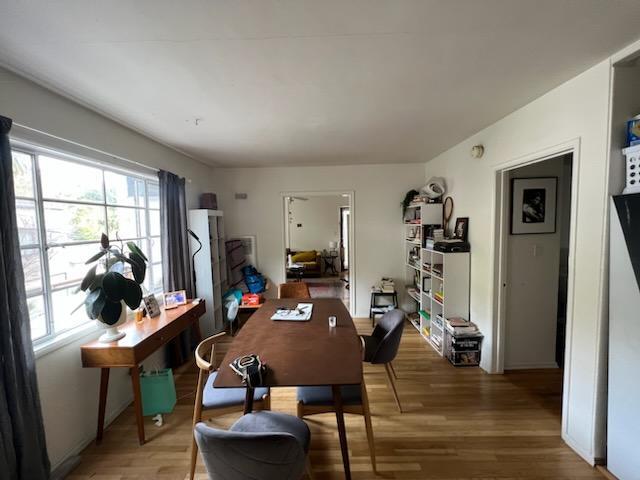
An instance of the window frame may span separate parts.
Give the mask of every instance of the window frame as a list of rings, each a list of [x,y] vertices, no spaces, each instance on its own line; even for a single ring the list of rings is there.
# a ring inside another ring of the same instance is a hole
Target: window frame
[[[160,205],[155,208],[150,205],[149,193],[150,187],[159,189],[159,179],[154,175],[118,167],[107,163],[70,154],[57,150],[42,147],[18,141],[12,141],[10,145],[11,151],[28,156],[31,162],[31,177],[33,188],[33,198],[15,194],[16,201],[27,201],[35,204],[37,243],[20,244],[21,253],[26,250],[37,250],[39,256],[41,283],[40,288],[27,291],[27,299],[43,297],[46,333],[32,341],[36,354],[57,348],[57,344],[65,344],[82,334],[94,331],[98,328],[90,328],[94,322],[88,318],[78,325],[56,330],[52,294],[80,285],[79,281],[53,287],[49,262],[49,252],[51,248],[63,248],[68,246],[99,245],[99,240],[87,240],[56,242],[48,242],[45,215],[45,203],[59,203],[67,205],[81,205],[99,207],[103,210],[106,232],[109,236],[109,208],[133,210],[137,215],[143,211],[144,221],[140,225],[144,230],[145,235],[123,238],[122,242],[133,241],[143,245],[149,259],[147,274],[149,293],[156,295],[162,291],[162,285],[154,289],[154,267],[162,266],[162,258],[154,259],[151,251],[153,241],[161,242],[161,233],[152,234],[151,225],[152,212],[159,212]],[[50,198],[43,197],[40,163],[40,156],[46,156],[61,161],[91,167],[101,171],[102,201],[75,200]],[[143,183],[144,187],[144,196],[142,205],[124,205],[108,201],[106,176],[107,172],[125,175]]]

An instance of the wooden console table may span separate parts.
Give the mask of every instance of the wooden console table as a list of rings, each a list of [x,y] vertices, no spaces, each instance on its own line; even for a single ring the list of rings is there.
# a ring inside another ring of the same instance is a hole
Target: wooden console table
[[[97,340],[81,346],[82,366],[88,368],[101,368],[101,373],[96,442],[100,442],[103,436],[104,423],[110,367],[122,367],[130,369],[139,441],[141,445],[145,443],[144,422],[142,412],[142,403],[138,365],[145,359],[177,336],[191,325],[195,326],[198,337],[200,337],[199,319],[206,311],[204,299],[197,304],[190,303],[170,310],[162,310],[160,316],[153,318],[146,318],[139,324],[132,320],[121,326],[120,330],[126,332],[126,336],[116,342],[102,343]]]

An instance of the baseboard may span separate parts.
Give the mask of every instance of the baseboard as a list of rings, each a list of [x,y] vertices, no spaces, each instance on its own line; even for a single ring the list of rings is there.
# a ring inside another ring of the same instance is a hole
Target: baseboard
[[[82,458],[78,455],[72,455],[60,463],[59,466],[52,470],[50,480],[64,480],[79,464]]]
[[[604,465],[597,465],[596,468],[600,474],[601,473],[606,479],[611,480],[619,480],[617,477],[610,472],[608,470]]]
[[[81,460],[80,453],[95,440],[95,435],[89,435],[79,442],[67,455],[54,465],[52,465],[52,472],[51,476],[52,480],[63,479],[78,465]],[[131,397],[124,402],[105,417],[105,429],[133,402],[133,398]],[[77,461],[73,462],[75,458]]]
[[[554,361],[549,363],[537,363],[525,364],[505,365],[504,368],[505,371],[510,370],[545,369],[559,369],[558,365]]]

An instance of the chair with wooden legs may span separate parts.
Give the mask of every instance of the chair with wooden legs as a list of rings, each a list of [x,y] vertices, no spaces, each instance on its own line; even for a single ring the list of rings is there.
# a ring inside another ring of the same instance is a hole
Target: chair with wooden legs
[[[310,294],[309,289],[306,283],[302,282],[297,282],[293,283],[284,283],[279,285],[278,290],[278,299],[306,299],[311,298]]]
[[[200,422],[202,422],[203,412],[213,412],[217,415],[233,412],[241,411],[245,401],[246,388],[214,388],[213,383],[217,375],[217,366],[215,350],[215,344],[226,334],[222,332],[207,338],[196,347],[195,354],[196,364],[199,370],[193,418],[193,427]],[[254,395],[254,410],[270,410],[270,392],[268,388],[256,388]],[[194,478],[198,447],[194,436],[192,440],[190,475],[190,479]]]
[[[341,387],[341,394],[343,405],[343,412],[353,414],[362,415],[364,419],[372,466],[374,472],[376,472],[376,467],[375,446],[368,397],[364,377],[360,385],[346,385]],[[310,415],[335,412],[335,408],[332,387],[330,386],[308,386],[308,387],[297,387],[297,416],[300,418]],[[364,360],[364,340],[362,346],[362,354]]]
[[[361,335],[364,347],[364,361],[373,364],[384,364],[392,392],[399,411],[402,413],[402,408],[399,399],[394,379],[398,379],[393,367],[392,362],[397,355],[404,326],[404,311],[396,309],[384,314],[378,322],[371,335]]]

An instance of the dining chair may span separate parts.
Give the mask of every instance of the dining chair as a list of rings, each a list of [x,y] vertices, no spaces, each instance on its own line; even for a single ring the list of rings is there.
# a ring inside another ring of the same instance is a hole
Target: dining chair
[[[376,467],[375,446],[368,397],[365,384],[364,379],[360,385],[349,385],[341,386],[341,393],[344,413],[363,415],[373,471],[376,472]],[[310,386],[306,387],[297,387],[297,416],[300,418],[311,415],[335,412],[333,394],[331,386]]]
[[[398,395],[394,379],[398,379],[396,373],[393,367],[392,362],[397,355],[404,327],[404,319],[405,315],[403,311],[399,309],[394,309],[386,313],[380,318],[371,335],[361,335],[364,349],[364,361],[373,364],[384,364],[391,388],[399,411],[402,413],[402,408]]]
[[[278,299],[306,299],[311,298],[310,292],[307,284],[303,282],[296,282],[294,283],[284,283],[279,285],[278,290]]]
[[[310,430],[304,421],[287,414],[263,411],[246,414],[238,420],[227,430],[212,428],[203,423],[197,423],[194,428],[194,438],[199,448],[210,480],[246,480],[251,479],[272,480],[299,480],[306,469],[310,479],[311,473],[307,456],[310,442]]]
[[[226,333],[222,332],[204,339],[196,348],[195,353],[196,364],[199,370],[193,417],[193,426],[202,421],[203,411],[214,411],[218,415],[237,411],[243,407],[245,400],[246,388],[214,388],[213,383],[218,375],[215,349],[216,344]],[[256,388],[254,394],[254,404],[256,409],[270,410],[270,390],[266,388]],[[192,442],[190,473],[190,479],[194,478],[195,468],[198,450],[198,446],[194,438]]]

